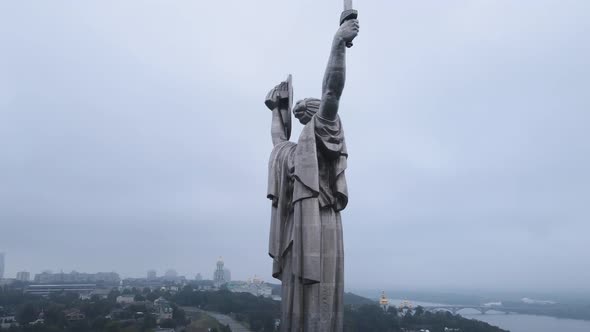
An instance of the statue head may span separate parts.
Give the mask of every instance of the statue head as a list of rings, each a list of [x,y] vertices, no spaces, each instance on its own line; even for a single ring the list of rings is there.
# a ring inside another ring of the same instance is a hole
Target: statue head
[[[316,98],[306,98],[297,102],[293,108],[293,113],[296,118],[304,125],[308,123],[317,112],[319,109],[321,100]]]

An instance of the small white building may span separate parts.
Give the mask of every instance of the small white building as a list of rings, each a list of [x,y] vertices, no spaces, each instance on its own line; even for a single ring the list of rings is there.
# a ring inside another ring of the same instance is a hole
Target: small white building
[[[261,279],[255,276],[253,278],[249,278],[247,282],[232,282],[228,284],[228,289],[233,292],[244,292],[249,293],[255,296],[261,296],[269,298],[272,298],[272,288]]]
[[[135,302],[135,295],[131,295],[133,294],[129,295],[121,295],[116,298],[116,302],[119,304],[131,304]]]
[[[65,310],[63,312],[65,317],[67,321],[71,322],[83,320],[86,318],[85,314],[84,314],[78,309],[73,308],[75,309],[71,309]]]
[[[11,327],[18,327],[19,325],[17,321],[16,320],[14,315],[7,315],[3,316],[0,316],[0,329],[8,329]]]

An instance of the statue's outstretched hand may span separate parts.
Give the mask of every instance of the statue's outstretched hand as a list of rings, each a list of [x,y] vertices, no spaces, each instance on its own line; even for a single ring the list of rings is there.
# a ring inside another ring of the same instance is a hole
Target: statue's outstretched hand
[[[341,25],[336,34],[336,37],[341,39],[342,40],[346,43],[351,43],[357,36],[359,32],[359,23],[358,19],[353,19],[345,21],[342,25]]]
[[[284,81],[279,84],[269,91],[266,97],[265,104],[270,110],[274,110],[274,109],[283,105],[287,105],[289,100],[289,93],[288,82]]]

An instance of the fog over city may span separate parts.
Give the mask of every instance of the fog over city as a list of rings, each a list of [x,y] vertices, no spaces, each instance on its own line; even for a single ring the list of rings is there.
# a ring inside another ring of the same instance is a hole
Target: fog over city
[[[292,73],[296,99],[319,97],[325,66],[342,7],[341,0],[177,1],[56,1],[5,1],[0,3],[0,250],[6,253],[5,277],[13,277],[18,271],[117,272],[123,277],[144,276],[152,267],[162,274],[171,267],[191,279],[198,273],[211,279],[217,258],[222,256],[234,279],[243,280],[256,274],[271,282],[271,260],[267,255],[271,203],[266,197],[271,114],[262,103],[268,90]],[[347,81],[339,112],[346,134],[349,156],[347,174],[350,202],[342,214],[345,246],[345,278],[347,288],[590,291],[589,207],[590,185],[590,1],[366,1],[356,0],[361,30],[347,56]],[[302,128],[294,122],[293,142]]]

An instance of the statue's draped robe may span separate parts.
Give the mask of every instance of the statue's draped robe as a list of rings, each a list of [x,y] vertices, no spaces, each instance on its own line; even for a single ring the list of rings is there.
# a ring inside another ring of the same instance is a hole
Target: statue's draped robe
[[[343,270],[343,246],[342,227],[340,213],[347,205],[348,197],[345,175],[347,153],[344,136],[339,117],[332,122],[315,115],[309,123],[305,125],[297,144],[287,141],[276,144],[272,152],[269,164],[268,198],[272,199],[272,208],[269,253],[273,260],[273,276],[282,281],[282,307],[281,330],[293,332],[304,331],[343,331],[343,297],[344,289]]]

